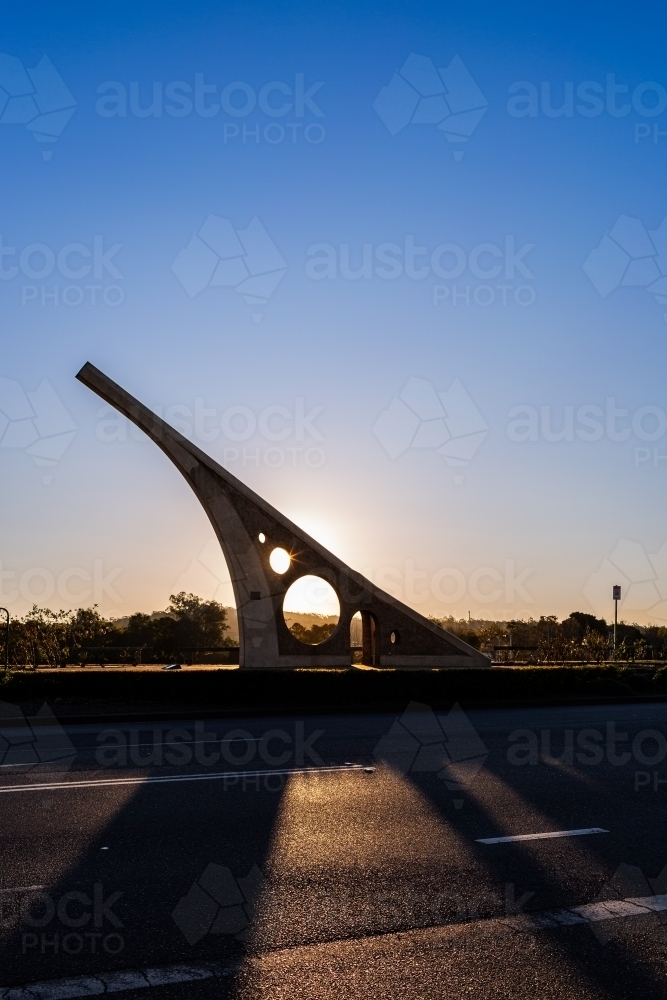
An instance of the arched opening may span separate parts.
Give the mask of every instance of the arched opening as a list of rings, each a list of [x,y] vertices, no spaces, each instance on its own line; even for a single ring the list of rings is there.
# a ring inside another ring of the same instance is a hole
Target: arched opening
[[[363,659],[362,654],[362,620],[360,612],[356,612],[351,619],[350,624],[350,642],[351,664],[361,664]]]
[[[317,576],[305,575],[294,582],[286,592],[283,602],[283,617],[288,628],[299,641],[307,645],[318,645],[326,641],[335,630],[340,620],[340,604],[336,592],[328,582]]]
[[[380,666],[379,643],[379,626],[376,617],[370,612],[363,610],[361,611],[362,631],[362,664],[369,666]]]

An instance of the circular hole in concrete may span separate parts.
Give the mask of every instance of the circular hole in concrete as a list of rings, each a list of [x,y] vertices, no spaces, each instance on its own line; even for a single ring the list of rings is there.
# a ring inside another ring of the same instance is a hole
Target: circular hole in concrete
[[[259,532],[258,539],[260,543],[264,544],[266,540],[266,536],[263,532]]]
[[[299,641],[308,645],[318,645],[326,640],[335,631],[340,619],[340,605],[336,592],[328,582],[318,576],[306,575],[294,582],[286,592],[283,603],[283,615],[288,628]]]
[[[392,644],[394,644],[398,643],[400,639],[400,635],[398,631],[396,630],[395,630],[391,632],[390,636],[390,640]]]
[[[270,566],[277,574],[282,575],[288,570],[291,562],[291,558],[288,552],[284,548],[277,547],[271,551],[269,559]]]

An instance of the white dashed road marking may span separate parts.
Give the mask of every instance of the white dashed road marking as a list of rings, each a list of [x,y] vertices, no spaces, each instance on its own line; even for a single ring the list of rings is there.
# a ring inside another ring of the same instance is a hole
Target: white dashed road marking
[[[523,841],[527,841],[557,838],[580,836],[592,834],[609,833],[608,830],[601,828],[585,828],[582,829],[518,835],[486,838],[479,838],[474,842],[486,844],[496,844]]]

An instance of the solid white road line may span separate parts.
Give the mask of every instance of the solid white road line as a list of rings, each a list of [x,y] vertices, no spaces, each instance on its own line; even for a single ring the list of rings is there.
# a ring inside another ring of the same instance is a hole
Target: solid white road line
[[[318,774],[334,772],[369,771],[362,765],[340,766],[335,766],[289,769],[201,773],[159,776],[142,776],[118,778],[93,779],[80,781],[50,782],[35,784],[21,784],[0,786],[0,794],[5,793],[40,791],[50,791],[60,789],[75,789],[112,786],[117,785],[141,785],[159,783],[185,782],[207,780],[224,780],[229,783],[234,779],[232,787],[236,786],[240,778],[244,779],[262,777]]]
[[[152,968],[119,970],[114,972],[104,972],[77,977],[39,982],[17,987],[0,987],[0,1000],[71,1000],[108,993],[197,981],[231,975],[241,966],[212,963],[190,963]],[[522,928],[538,930],[588,924],[627,917],[635,917],[667,910],[667,895],[653,896],[604,901],[556,911],[544,911],[507,918],[494,918],[515,923],[519,921]],[[470,927],[480,924],[494,924],[494,919],[465,922]]]
[[[248,743],[257,743],[261,737],[240,737],[233,739],[216,739],[183,741],[176,744],[164,742],[146,742],[131,744],[132,748],[153,747],[170,746],[187,747],[211,743],[230,744],[239,742]],[[116,749],[118,744],[98,744],[94,746],[74,746],[63,748],[63,752],[67,754],[87,750],[95,750]],[[35,761],[18,763],[0,764],[0,768],[34,767]]]
[[[475,842],[486,844],[494,844],[547,839],[580,836],[592,834],[609,833],[608,830],[601,828],[586,828],[582,829],[571,830],[519,835],[485,838],[479,838]]]

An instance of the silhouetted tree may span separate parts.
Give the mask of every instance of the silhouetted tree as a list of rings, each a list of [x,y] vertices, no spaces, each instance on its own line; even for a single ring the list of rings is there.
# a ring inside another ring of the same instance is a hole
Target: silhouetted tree
[[[336,623],[313,624],[309,628],[305,628],[300,622],[295,622],[289,627],[292,634],[300,641],[306,644],[316,645],[326,640],[332,634],[336,627]]]
[[[170,604],[164,617],[153,620],[153,641],[156,655],[168,658],[177,658],[181,649],[188,647],[222,646],[231,643],[225,642],[225,634],[228,630],[225,608],[216,601],[205,601],[193,594],[180,593],[175,595],[170,595]]]

